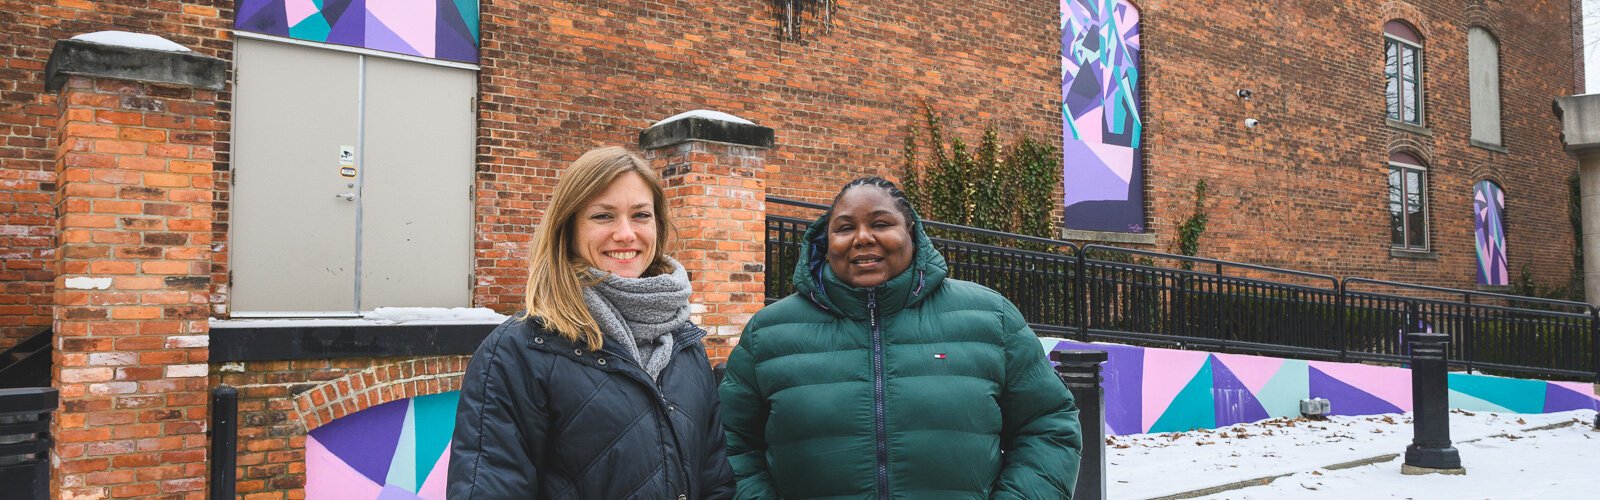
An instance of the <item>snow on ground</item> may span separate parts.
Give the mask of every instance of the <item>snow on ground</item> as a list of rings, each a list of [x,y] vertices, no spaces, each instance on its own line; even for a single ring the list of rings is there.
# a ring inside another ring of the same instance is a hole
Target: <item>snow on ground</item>
[[[1334,471],[1317,469],[1330,465],[1402,453],[1413,437],[1409,415],[1337,416],[1324,421],[1279,419],[1192,432],[1112,436],[1107,444],[1108,498],[1151,498],[1199,490],[1252,479],[1291,474],[1268,485],[1223,492],[1208,498],[1298,498],[1312,495],[1345,498],[1592,498],[1600,483],[1600,434],[1590,430],[1596,413],[1591,409],[1548,414],[1501,414],[1455,410],[1451,414],[1451,436],[1462,457],[1467,476],[1401,476],[1399,458],[1379,464]],[[1526,430],[1543,426],[1576,422],[1563,428],[1535,431]]]
[[[373,311],[364,313],[360,318],[337,319],[333,318],[292,318],[211,320],[212,327],[250,328],[295,327],[363,326],[399,325],[498,324],[510,318],[486,308],[432,308],[410,307],[380,307]]]

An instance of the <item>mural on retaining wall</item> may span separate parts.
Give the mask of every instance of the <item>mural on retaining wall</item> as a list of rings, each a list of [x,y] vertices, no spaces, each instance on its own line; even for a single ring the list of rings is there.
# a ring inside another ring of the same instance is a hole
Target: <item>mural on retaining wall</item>
[[[1137,8],[1125,0],[1061,0],[1063,130],[1063,166],[1065,226],[1070,229],[1122,232],[1143,232],[1144,210],[1142,183],[1140,92],[1139,86],[1140,16]]]
[[[1408,412],[1412,405],[1409,369],[1349,363],[1309,361],[1105,344],[1090,344],[1047,338],[1041,341],[1046,350],[1089,349],[1108,351],[1108,359],[1103,368],[1108,433],[1115,435],[1214,428],[1271,418],[1299,416],[1299,400],[1316,397],[1329,399],[1333,415],[1363,415]],[[1591,383],[1551,382],[1454,373],[1449,375],[1450,407],[1478,411],[1541,413],[1600,408]]]
[[[424,57],[471,63],[478,62],[479,21],[478,0],[241,0],[237,5],[235,29],[311,41],[359,47]]]
[[[1509,279],[1502,214],[1504,209],[1504,195],[1502,189],[1492,181],[1484,180],[1477,183],[1473,188],[1477,267],[1477,283],[1485,285],[1509,285]]]
[[[306,497],[311,500],[324,499],[350,500],[365,499],[445,499],[449,446],[454,426],[459,390],[444,393],[398,400],[371,407],[328,423],[309,432],[306,441]]]

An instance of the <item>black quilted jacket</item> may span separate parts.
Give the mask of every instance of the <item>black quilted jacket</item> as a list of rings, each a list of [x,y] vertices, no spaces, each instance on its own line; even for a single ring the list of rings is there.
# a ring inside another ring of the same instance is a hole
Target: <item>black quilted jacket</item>
[[[599,352],[580,348],[519,315],[492,331],[474,354],[463,380],[448,471],[448,497],[452,499],[718,499],[732,497],[732,475],[726,456],[715,383],[701,342],[704,331],[693,327],[675,335],[676,352],[656,384],[628,354],[603,347]]]

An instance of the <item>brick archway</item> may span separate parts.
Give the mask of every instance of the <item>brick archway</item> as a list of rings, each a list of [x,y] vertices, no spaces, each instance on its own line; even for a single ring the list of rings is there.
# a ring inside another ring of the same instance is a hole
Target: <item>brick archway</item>
[[[296,411],[307,432],[340,418],[381,404],[404,399],[459,390],[463,373],[470,358],[465,356],[435,356],[379,364],[322,384],[297,396],[294,401]]]

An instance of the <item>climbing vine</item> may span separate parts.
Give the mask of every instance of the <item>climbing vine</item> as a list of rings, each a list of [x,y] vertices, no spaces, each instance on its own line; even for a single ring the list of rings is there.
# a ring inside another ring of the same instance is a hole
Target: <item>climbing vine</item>
[[[1194,256],[1198,255],[1200,239],[1206,229],[1208,219],[1205,208],[1205,203],[1207,195],[1207,182],[1203,179],[1196,183],[1193,212],[1178,228],[1178,249],[1180,254],[1188,256]],[[1182,266],[1186,270],[1192,268],[1191,263],[1185,261]]]
[[[974,152],[959,136],[946,139],[942,117],[925,101],[922,116],[909,127],[903,150],[902,182],[904,189],[918,211],[933,220],[1040,237],[1052,237],[1051,216],[1055,206],[1054,198],[1061,174],[1060,158],[1053,146],[1024,136],[1008,146],[1002,146],[999,135],[992,126],[986,128]],[[928,152],[925,156],[920,153],[925,145]]]

